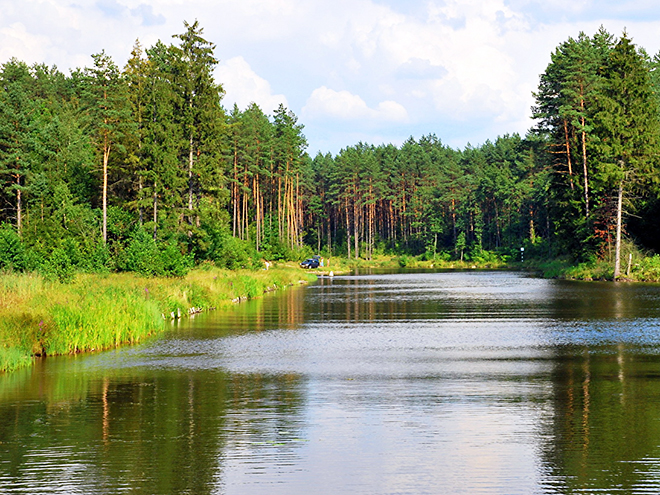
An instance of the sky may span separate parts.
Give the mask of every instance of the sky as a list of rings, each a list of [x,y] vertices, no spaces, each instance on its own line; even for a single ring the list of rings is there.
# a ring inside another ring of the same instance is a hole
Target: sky
[[[0,0],[0,64],[14,57],[25,62],[55,65],[63,72],[92,65],[91,55],[104,50],[123,68],[137,39],[147,48],[159,40],[172,44],[172,35],[185,32],[183,22],[200,21],[206,39],[216,44],[216,79],[226,91],[222,104],[229,110],[236,104],[242,109],[254,101],[269,115],[282,103],[300,118],[312,157],[318,152],[337,154],[342,148],[362,142],[373,144],[392,143],[399,145],[409,138],[433,134],[453,148],[477,145],[505,134],[524,133],[533,126],[530,109],[539,78],[558,44],[582,32],[592,36],[601,25],[617,37],[625,29],[636,43],[652,55],[660,51],[660,3],[652,0],[217,0]]]

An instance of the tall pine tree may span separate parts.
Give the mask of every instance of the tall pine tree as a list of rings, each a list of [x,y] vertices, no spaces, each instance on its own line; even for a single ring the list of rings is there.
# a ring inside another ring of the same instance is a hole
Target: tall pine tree
[[[658,123],[657,101],[653,92],[647,63],[643,54],[639,52],[625,31],[622,37],[610,53],[606,64],[603,69],[605,83],[601,98],[601,109],[596,116],[596,127],[599,137],[600,174],[605,185],[613,191],[616,197],[616,207],[614,211],[616,226],[614,280],[619,279],[621,270],[620,264],[621,244],[624,219],[624,198],[636,188],[657,181]]]

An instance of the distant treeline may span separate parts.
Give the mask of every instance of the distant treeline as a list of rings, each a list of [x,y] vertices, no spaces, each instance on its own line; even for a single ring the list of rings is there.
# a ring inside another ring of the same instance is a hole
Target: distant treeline
[[[262,260],[295,259],[310,252],[368,258],[377,253],[408,254],[479,260],[498,255],[515,256],[523,246],[532,256],[570,255],[576,260],[617,255],[621,237],[631,237],[646,247],[658,248],[658,112],[660,61],[633,45],[626,32],[618,40],[601,28],[593,37],[582,34],[559,45],[540,81],[533,114],[538,124],[524,138],[510,134],[461,151],[446,146],[433,134],[406,141],[402,146],[358,144],[344,148],[336,155],[307,156],[303,127],[292,112],[281,105],[271,116],[254,104],[243,110],[222,108],[223,86],[214,80],[215,48],[195,21],[169,45],[160,42],[145,50],[137,43],[123,71],[104,52],[92,56],[93,66],[65,74],[44,65],[29,66],[13,58],[0,68],[0,269],[39,270],[64,279],[75,271],[125,270],[158,275],[177,275],[206,260],[228,268],[255,266]]]

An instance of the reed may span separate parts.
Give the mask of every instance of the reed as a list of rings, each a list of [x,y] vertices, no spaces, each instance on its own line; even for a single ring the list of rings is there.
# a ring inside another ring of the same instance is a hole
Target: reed
[[[167,328],[164,322],[172,316],[185,315],[190,309],[205,310],[227,307],[238,300],[256,297],[267,291],[315,278],[297,268],[283,267],[257,271],[242,270],[231,271],[204,265],[182,278],[148,278],[129,273],[100,275],[78,274],[72,283],[63,284],[46,280],[35,274],[5,274],[0,276],[0,371],[10,371],[29,364],[35,356],[68,354],[105,349],[138,342]]]

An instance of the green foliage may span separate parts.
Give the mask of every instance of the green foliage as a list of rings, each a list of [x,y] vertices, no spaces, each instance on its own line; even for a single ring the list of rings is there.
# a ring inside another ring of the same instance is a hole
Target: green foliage
[[[45,277],[50,280],[56,280],[62,283],[68,283],[72,282],[75,276],[75,272],[74,265],[66,249],[62,248],[55,248],[42,265],[41,270]]]
[[[24,247],[18,235],[12,227],[3,223],[0,227],[0,270],[19,271],[25,269],[25,252]]]
[[[581,33],[558,46],[540,80],[533,112],[538,124],[533,133],[505,135],[478,145],[452,150],[433,134],[408,139],[401,146],[360,143],[344,147],[336,156],[320,153],[310,160],[303,126],[293,112],[282,105],[269,115],[255,104],[226,113],[222,107],[223,86],[213,78],[216,46],[205,38],[201,25],[187,22],[172,44],[158,43],[144,50],[137,42],[123,71],[103,52],[92,56],[92,65],[65,76],[56,69],[9,60],[0,71],[0,223],[14,225],[15,234],[0,232],[0,268],[7,270],[38,270],[57,280],[70,280],[70,273],[132,271],[151,276],[183,276],[195,261],[234,269],[261,266],[260,260],[299,260],[311,254],[346,255],[357,263],[386,253],[414,263],[442,260],[450,253],[454,259],[494,265],[502,260],[498,253],[510,253],[513,260],[522,244],[536,257],[567,253],[580,262],[601,256],[612,242],[616,186],[624,179],[624,209],[644,216],[630,234],[654,231],[651,212],[657,210],[657,108],[659,55],[650,60],[624,36],[617,41],[602,28],[591,37]],[[645,242],[655,242],[649,234],[638,237]]]
[[[132,237],[123,255],[123,259],[120,266],[127,271],[132,271],[145,276],[185,276],[192,267],[192,257],[182,253],[178,245],[174,239],[164,242],[157,242],[142,229],[138,229]]]
[[[7,347],[0,345],[0,372],[10,372],[26,366],[32,362],[33,358],[31,354],[22,350],[22,349],[14,347]]]
[[[660,255],[656,255],[645,257],[635,263],[632,272],[634,279],[642,281],[655,282],[660,282]]]
[[[259,256],[254,247],[249,242],[243,241],[234,237],[225,229],[215,229],[210,232],[211,236],[211,244],[207,257],[214,262],[216,266],[233,270],[244,268],[256,268],[261,267],[261,262]]]
[[[549,149],[554,157],[552,164],[554,170],[548,192],[551,221],[556,235],[554,241],[561,248],[583,261],[602,254],[608,245],[615,243],[619,246],[620,232],[625,230],[625,218],[619,223],[618,212],[634,210],[644,197],[653,192],[658,181],[656,166],[658,135],[657,79],[650,70],[652,66],[643,52],[635,47],[626,33],[618,40],[601,28],[591,39],[583,33],[559,45],[540,81],[534,116],[538,121],[537,131],[548,141]]]
[[[161,278],[141,277],[134,274],[80,275],[68,284],[54,283],[34,274],[4,274],[0,279],[0,371],[7,371],[29,364],[35,354],[41,355],[66,354],[111,348],[126,343],[134,343],[166,328],[162,314],[169,316],[170,312],[185,314],[190,307],[210,309],[229,306],[237,297],[255,297],[272,287],[284,287],[301,280],[300,270],[275,268],[268,270],[233,272],[208,266],[205,270],[192,271],[184,278]]]

